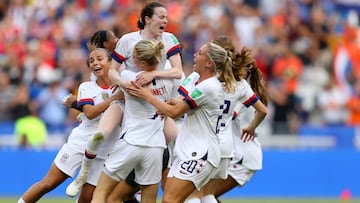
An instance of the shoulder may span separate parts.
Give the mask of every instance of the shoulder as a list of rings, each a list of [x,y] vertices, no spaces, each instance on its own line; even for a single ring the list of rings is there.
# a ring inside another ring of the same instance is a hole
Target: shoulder
[[[122,44],[133,43],[134,41],[138,41],[140,36],[138,32],[132,32],[125,34],[119,39],[118,44]]]
[[[162,36],[163,40],[166,42],[170,41],[175,44],[179,44],[179,42],[175,35],[169,32],[164,32]]]
[[[205,80],[201,82],[196,85],[195,89],[197,89],[203,93],[213,95],[218,94],[218,92],[222,92],[222,85],[220,81],[215,77],[211,77],[211,78]]]
[[[79,88],[85,88],[83,89],[90,87],[92,87],[94,84],[94,82],[90,81],[85,81],[87,82],[82,82],[79,86]]]
[[[236,82],[235,85],[235,86],[237,90],[252,89],[248,82],[246,80],[242,79],[241,80]]]
[[[125,39],[131,39],[139,36],[139,35],[138,31],[133,32],[127,33],[121,36],[123,37],[119,38],[124,40]]]
[[[135,76],[140,73],[138,71],[137,73],[130,70],[123,70],[121,73],[121,77],[128,80],[131,80],[137,77]]]

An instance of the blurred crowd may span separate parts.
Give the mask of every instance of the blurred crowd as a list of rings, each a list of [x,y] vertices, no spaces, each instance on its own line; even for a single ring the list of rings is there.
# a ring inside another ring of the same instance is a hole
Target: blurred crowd
[[[182,44],[182,53],[184,70],[187,75],[192,69],[193,55],[200,45],[218,35],[228,35],[235,41],[239,49],[243,46],[250,47],[257,60],[257,64],[265,77],[270,98],[270,112],[267,120],[271,127],[271,134],[296,134],[301,125],[360,125],[360,37],[359,30],[360,2],[356,0],[162,0],[168,9],[168,25],[166,30],[175,34]],[[38,125],[44,124],[46,128],[42,133],[60,133],[67,134],[76,122],[76,112],[67,109],[62,103],[62,98],[69,93],[76,94],[78,84],[90,79],[86,64],[88,51],[86,45],[88,38],[99,29],[111,29],[119,37],[124,34],[138,29],[136,23],[145,0],[2,0],[0,4],[0,124],[8,122],[18,123],[23,118],[36,118]]]

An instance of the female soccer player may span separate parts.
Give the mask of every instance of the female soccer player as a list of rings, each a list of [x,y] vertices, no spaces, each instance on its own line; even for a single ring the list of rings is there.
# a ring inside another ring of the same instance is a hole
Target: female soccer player
[[[48,172],[42,180],[36,183],[27,190],[18,201],[20,203],[24,203],[37,202],[42,196],[55,188],[69,177],[74,176],[76,171],[81,163],[87,141],[90,136],[95,133],[99,121],[102,115],[102,112],[112,103],[120,99],[121,98],[119,94],[112,94],[112,90],[109,88],[112,83],[108,76],[108,73],[111,61],[111,56],[106,50],[98,48],[91,51],[88,60],[89,68],[96,77],[96,81],[83,82],[79,87],[78,104],[82,107],[83,113],[81,117],[82,122],[78,126],[74,128],[69,136],[67,143],[65,143],[58,153]],[[103,166],[108,152],[109,151],[105,150],[100,152],[94,163],[97,167],[89,171],[89,177],[87,181],[87,187],[84,187],[80,196],[78,202],[90,202],[91,195],[97,183],[100,174],[98,168]],[[111,145],[113,140],[109,139],[109,141],[104,143],[104,149],[110,149],[111,147],[105,145]],[[114,138],[116,134],[114,131]]]
[[[232,128],[232,132],[234,143],[234,156],[230,162],[228,169],[228,178],[221,180],[215,192],[215,197],[219,197],[237,186],[243,187],[257,171],[262,169],[262,153],[261,146],[256,136],[254,140],[247,142],[243,142],[239,137],[242,131],[247,130],[252,124],[249,122],[254,119],[258,113],[255,104],[251,107],[247,108],[243,104],[237,112],[237,115],[233,121]],[[268,97],[265,90],[264,80],[260,71],[257,67],[255,59],[251,54],[251,50],[245,47],[239,52],[243,62],[239,66],[238,73],[239,71],[239,77],[249,81],[251,87],[264,105],[267,105],[268,101]]]
[[[138,27],[140,30],[123,35],[120,39],[112,55],[114,60],[113,60],[109,74],[113,82],[117,84],[120,82],[121,78],[119,74],[120,69],[127,69],[138,72],[138,70],[134,63],[132,55],[135,44],[143,39],[157,41],[162,41],[164,45],[164,51],[160,62],[155,71],[147,72],[143,72],[138,75],[135,81],[140,85],[148,84],[155,78],[165,78],[180,79],[183,73],[180,52],[180,44],[176,37],[171,33],[164,31],[168,22],[167,17],[167,10],[165,6],[158,2],[150,2],[144,6],[141,12],[140,18],[138,21]],[[171,68],[165,70],[165,65],[167,60],[170,62]]]
[[[209,181],[212,173],[218,165],[220,160],[220,156],[219,141],[217,135],[219,129],[218,120],[221,119],[222,111],[221,107],[224,100],[223,82],[228,93],[234,89],[234,78],[231,69],[231,59],[226,55],[226,51],[218,45],[211,43],[207,43],[201,47],[199,51],[194,54],[194,63],[193,70],[199,74],[199,79],[196,86],[189,92],[185,89],[179,89],[185,98],[173,105],[161,101],[152,95],[151,91],[133,82],[131,87],[126,90],[133,95],[137,96],[146,100],[156,107],[160,113],[171,117],[176,118],[186,113],[186,117],[177,137],[175,144],[174,153],[176,158],[173,163],[168,175],[167,181],[165,185],[163,200],[164,203],[173,202],[178,203],[183,202],[190,193],[196,189],[199,189]]]
[[[240,105],[246,108],[250,107],[256,110],[250,120],[246,122],[247,126],[243,125],[243,129],[235,134],[238,136],[235,139],[241,142],[253,141],[255,138],[255,130],[265,117],[267,113],[267,108],[258,98],[244,78],[244,68],[245,62],[249,62],[249,55],[245,56],[244,54],[246,49],[243,49],[241,53],[237,52],[234,45],[232,43],[231,39],[225,36],[221,36],[214,39],[213,43],[217,44],[226,49],[232,60],[232,68],[234,76],[237,81],[235,91],[226,95],[222,121],[222,125],[225,128],[221,128],[219,134],[221,153],[221,161],[219,166],[215,172],[214,177],[201,191],[201,202],[206,203],[211,203],[216,202],[214,195],[216,189],[220,184],[220,182],[228,177],[228,169],[229,163],[233,155],[233,149],[228,147],[233,144],[232,122],[232,118],[236,108]],[[188,202],[195,202],[190,199]],[[249,135],[247,139],[243,137]],[[241,136],[244,139],[240,139]]]
[[[92,35],[87,43],[87,46],[89,50],[90,53],[91,49],[98,48],[103,48],[107,50],[111,53],[115,48],[116,44],[119,40],[112,31],[108,30],[99,30]],[[83,111],[78,107],[77,102],[77,98],[74,94],[70,94],[63,98],[63,104],[69,108],[78,109],[76,110]],[[91,80],[96,80],[95,74],[91,73]]]
[[[124,120],[120,139],[116,144],[112,152],[105,163],[105,167],[93,196],[93,202],[105,202],[107,198],[120,181],[124,180],[133,169],[135,169],[135,181],[141,185],[141,198],[142,202],[156,202],[158,186],[158,182],[161,180],[162,166],[162,157],[166,143],[163,131],[164,125],[164,121],[153,106],[145,101],[125,93],[125,97]],[[155,42],[148,40],[141,40],[135,46],[133,50],[133,57],[135,65],[142,71],[154,71],[161,60],[162,51],[164,47],[163,42]],[[172,79],[154,79],[148,86],[154,96],[163,101],[170,99],[178,86]],[[122,78],[121,83],[128,83],[135,80],[138,74],[129,70],[125,70],[120,73]],[[128,84],[120,84],[121,87],[126,87]]]
[[[104,147],[101,145],[111,134],[114,130],[120,126],[122,120],[123,110],[123,104],[118,102],[111,105],[105,110],[103,115],[99,121],[96,132],[92,135],[87,144],[84,151],[84,156],[79,173],[72,183],[68,186],[66,190],[66,194],[71,197],[76,196],[83,186],[87,181],[91,166],[97,156],[98,151]],[[113,51],[118,39],[112,31],[100,30],[93,34],[88,43],[88,48],[90,51],[96,48],[106,48],[109,52]],[[96,80],[96,74],[91,74],[91,80]],[[76,101],[72,103],[73,108],[77,106]],[[66,98],[64,98],[65,102],[63,103],[68,103]],[[97,169],[101,172],[102,168]],[[107,151],[111,151],[108,148]]]
[[[232,129],[232,120],[235,109],[240,104],[247,107],[252,106],[257,110],[256,116],[247,122],[248,124],[252,123],[242,132],[243,141],[251,141],[254,137],[254,130],[262,121],[267,114],[267,110],[264,104],[259,101],[257,96],[245,80],[241,78],[243,69],[242,67],[245,57],[236,51],[231,39],[225,36],[218,36],[212,42],[225,48],[232,61],[232,68],[235,79],[237,80],[234,92],[226,93],[225,98],[222,118],[220,121],[222,126],[218,135],[220,141],[221,157],[220,163],[216,170],[213,174],[214,178],[207,183],[200,191],[195,191],[186,201],[186,203],[200,203],[198,202],[209,203],[216,202],[214,195],[216,189],[222,179],[226,179],[228,175],[228,166],[233,154],[233,150],[230,146],[233,144]],[[237,140],[239,139],[241,134],[239,131]]]
[[[116,84],[120,84],[122,79],[119,73],[125,69],[137,72],[140,70],[135,66],[132,55],[135,44],[143,39],[158,41],[162,41],[165,47],[161,57],[161,60],[154,71],[143,71],[137,75],[136,82],[140,85],[148,84],[155,78],[181,79],[183,75],[180,53],[180,45],[176,37],[172,34],[164,31],[167,24],[167,11],[164,5],[158,2],[151,2],[146,4],[142,10],[138,25],[139,31],[129,33],[122,36],[118,42],[116,47],[112,54],[113,59],[109,74],[112,81]],[[82,172],[84,167],[85,171],[91,166],[91,159],[85,158],[78,177],[67,187],[67,194],[74,197],[80,189],[82,184],[86,178],[86,173]],[[109,196],[109,201],[115,202],[123,200],[126,195],[122,193],[126,187],[129,193],[135,193],[138,189],[137,184],[128,179],[128,182],[120,182],[118,192],[114,191],[113,195]],[[96,154],[96,147],[90,147],[98,145],[101,142],[94,141],[93,143],[89,143],[89,148],[88,152],[92,152],[93,158]],[[176,129],[176,125],[170,118],[166,118],[167,120],[166,125],[170,125],[173,126],[164,129]],[[112,122],[112,119],[106,115],[102,118],[107,121],[106,123]],[[106,134],[100,131],[99,134],[106,139]],[[165,64],[168,62],[171,68],[165,69]],[[116,114],[116,112],[112,112],[111,114]]]

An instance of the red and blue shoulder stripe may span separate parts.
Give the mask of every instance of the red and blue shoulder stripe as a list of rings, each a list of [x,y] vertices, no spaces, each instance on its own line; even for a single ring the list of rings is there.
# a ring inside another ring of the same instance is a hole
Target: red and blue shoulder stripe
[[[87,104],[92,105],[94,105],[94,100],[90,98],[82,98],[84,99],[80,99],[78,103],[78,106],[81,107]]]
[[[181,85],[180,85],[178,89],[178,93],[183,96],[186,97],[188,94],[189,93],[186,88]]]
[[[188,95],[186,95],[184,99],[188,104],[190,108],[190,109],[194,109],[197,108],[197,105],[195,101]]]
[[[170,49],[168,50],[167,54],[167,58],[169,58],[174,55],[178,53],[180,53],[180,44],[178,44],[176,45]]]
[[[126,60],[126,58],[119,54],[115,51],[114,50],[111,54],[112,58],[119,63],[123,64],[122,63]]]
[[[244,102],[242,103],[247,107],[248,107],[252,105],[257,102],[259,98],[258,97],[256,94],[253,94],[251,97]]]

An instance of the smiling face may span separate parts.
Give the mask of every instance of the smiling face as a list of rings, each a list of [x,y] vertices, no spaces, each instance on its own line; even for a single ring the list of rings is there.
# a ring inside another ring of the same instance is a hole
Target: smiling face
[[[90,70],[92,71],[97,78],[107,76],[108,74],[109,69],[111,61],[109,58],[109,56],[104,49],[95,49],[90,53],[88,61]]]
[[[154,13],[151,18],[149,17],[145,17],[146,20],[145,29],[148,29],[152,35],[156,38],[160,37],[164,31],[168,22],[167,17],[168,17],[166,8],[162,7],[155,7],[154,9]]]

